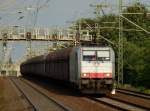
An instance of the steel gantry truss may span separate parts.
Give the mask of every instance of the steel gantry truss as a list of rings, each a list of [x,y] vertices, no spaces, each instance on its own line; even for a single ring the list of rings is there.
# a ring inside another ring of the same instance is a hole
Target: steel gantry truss
[[[7,41],[23,41],[27,40],[38,41],[56,41],[54,40],[63,41],[73,41],[75,39],[75,35],[76,35],[75,31],[71,29],[64,29],[56,30],[49,28],[37,28],[31,29],[31,31],[26,32],[25,28],[21,27],[18,27],[15,29],[11,27],[6,28],[10,30],[8,31],[7,36]],[[83,41],[91,41],[92,34],[91,36],[88,30],[81,30],[80,33],[83,33],[81,39]],[[4,41],[3,40],[5,39],[1,36],[0,35],[0,40]]]
[[[68,29],[64,29],[56,30],[49,28],[35,28],[30,31],[28,29],[28,33],[25,29],[27,28],[19,27],[15,27],[15,30],[14,27],[8,27],[5,29],[8,29],[4,34],[2,29],[0,32],[1,34],[0,39],[2,50],[2,54],[1,52],[2,58],[2,60],[5,60],[3,59],[6,55],[7,49],[7,45],[8,41],[23,41],[27,43],[27,56],[23,58],[25,58],[27,59],[32,57],[32,48],[31,46],[33,41],[38,41],[53,42],[58,43],[58,47],[60,42],[65,42],[74,43],[74,46],[77,41],[76,32],[75,30]],[[80,30],[80,34],[81,36],[79,38],[81,42],[88,42],[92,40],[92,34],[91,36],[88,30]],[[9,71],[10,67],[10,66],[14,66],[14,64],[4,63],[4,61],[2,61],[0,64],[0,72],[3,71]],[[14,67],[18,69],[19,64],[17,67]],[[49,51],[48,49],[47,51]],[[6,70],[7,69],[9,70]]]
[[[1,54],[5,54],[4,49],[6,50],[7,42],[8,41],[25,41],[27,44],[27,50],[29,55],[31,55],[32,42],[35,41],[44,41],[58,42],[67,42],[74,43],[78,42],[75,40],[77,39],[76,35],[77,35],[75,30],[73,29],[65,29],[61,28],[57,29],[49,28],[34,28],[26,31],[26,28],[24,27],[17,27],[11,26],[13,27],[7,27],[7,32],[3,34],[3,30],[1,30],[1,34],[2,33],[0,37],[0,41],[2,41],[2,45],[3,53]],[[80,30],[80,38],[79,38],[81,42],[88,42],[92,40],[92,34],[91,36],[88,30]]]

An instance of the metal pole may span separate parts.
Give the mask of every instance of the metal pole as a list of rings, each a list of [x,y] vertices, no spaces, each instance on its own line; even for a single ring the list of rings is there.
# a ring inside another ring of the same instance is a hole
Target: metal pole
[[[118,50],[118,84],[123,84],[123,28],[122,13],[122,0],[119,0],[119,36],[118,47],[119,45]]]

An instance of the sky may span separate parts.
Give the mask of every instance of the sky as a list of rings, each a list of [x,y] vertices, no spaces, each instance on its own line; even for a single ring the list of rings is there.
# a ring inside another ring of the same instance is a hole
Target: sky
[[[35,20],[33,16],[33,12],[35,12],[37,6],[43,7],[38,10],[37,25],[37,26],[41,26],[45,27],[54,26],[56,25],[61,26],[68,25],[68,23],[80,17],[89,17],[93,16],[93,9],[88,5],[98,3],[99,0],[4,0],[0,0],[0,14],[2,17],[1,21],[5,24],[19,24],[17,25],[23,24],[23,25],[27,23],[29,25],[33,24],[33,23]],[[19,15],[20,16],[24,16],[25,17],[21,20],[18,20]],[[28,10],[26,9],[30,7],[35,7],[30,10]],[[22,11],[24,13],[17,13],[18,11]],[[45,4],[46,1],[50,1],[49,2]],[[10,20],[11,18],[11,22]]]
[[[92,4],[93,2],[93,0],[56,0],[52,0],[49,4],[49,8],[41,10],[39,13],[39,15],[38,24],[43,23],[45,25],[49,24],[50,25],[67,25],[67,23],[72,22],[72,21],[77,19],[77,18],[85,16],[84,17],[92,16],[92,11],[90,7],[89,8],[89,4]],[[47,22],[45,22],[41,21],[43,20]]]
[[[110,12],[108,13],[113,13],[117,11],[118,0],[0,0],[0,26],[7,26],[11,25],[24,26],[28,26],[28,27],[32,26],[36,23],[36,26],[41,27],[47,27],[60,26],[62,27],[71,25],[74,21],[80,18],[85,17],[94,17],[96,16],[92,13],[94,12],[94,8],[89,6],[91,4],[95,5],[96,4],[103,4],[114,5],[114,7],[111,7],[107,10],[104,8],[105,13]],[[26,48],[26,43],[18,42],[20,43],[15,42],[11,43],[11,41],[8,46],[10,47],[14,47],[12,51],[12,55],[13,61],[15,61],[19,58],[22,57],[25,52]],[[123,0],[125,6],[126,4],[130,5],[134,3],[132,2],[139,1],[143,3],[150,4],[150,0]],[[38,10],[37,17],[36,16],[35,18],[35,14],[37,7],[42,7]],[[36,19],[34,19],[37,18],[37,23],[36,21],[35,23]],[[34,47],[35,43],[33,43]],[[36,46],[39,46],[40,42],[39,44]],[[22,19],[19,18],[22,17]]]
[[[29,25],[27,26],[33,25],[36,20],[35,21],[35,17],[33,13],[34,12],[36,11],[37,7],[41,7],[38,12],[37,20],[36,25],[39,26],[47,27],[54,26],[64,26],[69,25],[69,23],[78,19],[78,18],[85,17],[94,17],[95,15],[93,14],[94,10],[94,8],[89,6],[91,5],[89,4],[103,4],[112,5],[112,7],[107,8],[103,8],[106,13],[108,12],[112,13],[114,10],[116,13],[117,9],[118,3],[119,0],[0,0],[0,24],[5,25]],[[124,5],[128,4],[128,5],[132,4],[136,1],[140,1],[142,3],[149,3],[150,5],[150,0],[122,0]],[[22,16],[23,16],[23,19],[17,19]],[[18,12],[22,12],[23,13],[18,13]]]

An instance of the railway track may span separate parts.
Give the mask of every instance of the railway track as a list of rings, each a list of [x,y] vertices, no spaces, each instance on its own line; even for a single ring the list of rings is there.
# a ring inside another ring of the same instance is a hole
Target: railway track
[[[19,92],[22,98],[24,98],[24,99],[27,103],[28,104],[28,108],[26,109],[33,111],[37,111],[36,107],[35,107],[25,94],[17,84],[14,80],[13,78],[9,78]]]
[[[87,97],[90,99],[95,101],[109,106],[114,108],[118,110],[129,111],[149,111],[150,109],[150,96],[147,94],[140,93],[132,91],[124,90],[125,89],[121,90],[123,89],[117,89],[116,95],[109,95],[109,94],[103,97]]]
[[[49,95],[44,94],[43,92],[32,86],[24,80],[19,78],[10,78],[10,79],[12,82],[23,96],[28,102],[30,104],[32,111],[72,111],[72,110],[58,101],[53,98],[48,96]]]
[[[105,109],[107,106],[107,109],[127,111],[148,111],[150,107],[149,106],[149,99],[145,99],[140,96],[135,96],[123,93],[122,93],[118,91],[116,95],[108,95],[101,97],[92,97],[94,96],[87,97],[83,95],[82,94],[80,98],[80,95],[76,97],[76,96],[71,97],[70,95],[66,96],[65,100],[63,101],[58,97],[48,95],[50,94],[46,92],[45,93],[43,89],[38,87],[38,84],[37,86],[31,82],[25,79],[21,78],[22,79],[13,79],[17,86],[18,87],[22,89],[19,90],[23,91],[24,95],[28,97],[26,98],[30,101],[31,100],[29,96],[26,95],[26,93],[25,89],[22,88],[22,86],[21,84],[24,84],[31,88],[27,90],[31,90],[31,89],[37,92],[45,98],[46,98],[50,101],[54,104],[53,107],[57,107],[61,108],[59,109],[58,110],[69,111],[74,110],[76,111],[75,109],[79,109],[81,110],[76,110],[78,111],[82,111],[81,109],[84,109],[85,109],[84,106],[82,105],[77,105],[78,104],[79,100],[81,104],[85,104],[89,103],[94,105],[94,106],[90,105],[93,107],[92,110],[92,111],[96,111],[95,110],[94,108],[98,106],[95,106],[96,105],[100,105],[99,107],[101,107]],[[35,107],[35,111],[37,110],[37,108],[34,102],[36,101],[31,101],[31,106]],[[61,104],[65,102],[64,101],[69,101],[72,103],[68,104],[70,103]],[[136,102],[136,101],[138,97],[138,101],[142,101],[140,103]],[[146,103],[148,105],[143,105],[142,103]],[[58,111],[54,109],[53,109],[51,110],[54,111]],[[132,99],[134,100],[128,100],[128,98]],[[84,108],[75,108],[77,107],[82,107]],[[51,102],[43,102],[46,103],[46,104]],[[69,99],[73,100],[72,101],[72,102],[70,101]],[[59,94],[60,98],[62,98],[61,95],[60,96]],[[18,86],[18,84],[21,85],[21,86]],[[76,100],[78,100],[78,102],[77,101],[73,101]],[[68,107],[64,106],[67,105]],[[133,99],[137,98],[136,99],[136,100]],[[45,108],[44,111],[46,111]],[[59,102],[61,101],[62,103]],[[99,110],[102,108],[98,109]],[[48,89],[47,91],[49,91]],[[69,96],[69,98],[67,97]],[[77,102],[77,104],[75,103]],[[74,103],[75,105],[73,105]],[[88,107],[87,105],[86,107]],[[32,92],[33,94],[33,91]],[[49,99],[50,97],[50,100]]]
[[[146,94],[141,93],[143,94],[137,92],[125,90],[119,89],[117,89],[116,95],[107,95],[108,98],[121,102],[132,105],[133,106],[138,107],[145,110],[150,110],[150,98],[149,100],[150,96]]]
[[[146,94],[142,93],[129,90],[123,89],[118,89],[120,88],[116,89],[117,92],[122,93],[128,95],[130,95],[138,97],[145,99],[146,99],[150,100],[150,94]]]
[[[40,90],[46,90],[46,92],[56,99],[62,102],[66,105],[70,107],[73,111],[101,111],[101,110],[108,111],[115,111],[115,109],[110,107],[105,106],[107,105],[101,104],[99,103],[89,99],[85,97],[86,96],[80,93],[76,92],[75,92],[71,90],[68,90],[65,86],[62,90],[60,87],[61,86],[53,85],[52,83],[48,84],[43,82],[28,80],[25,79],[28,83],[29,84],[33,85],[33,87],[40,87]]]
[[[96,97],[87,97],[92,100],[101,103],[99,104],[103,104],[116,109],[116,110],[129,111],[147,111],[150,109],[143,107],[133,104],[122,101],[117,100],[113,98],[107,97],[99,97],[101,98],[98,97],[94,98]]]

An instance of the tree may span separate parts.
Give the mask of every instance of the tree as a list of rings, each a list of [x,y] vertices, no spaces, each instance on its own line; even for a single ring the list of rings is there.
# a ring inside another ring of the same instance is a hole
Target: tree
[[[140,14],[128,14],[122,15],[131,21],[135,23],[145,29],[150,31],[149,28],[150,22],[147,20],[148,18],[146,14],[148,11],[145,6],[139,3],[134,4],[133,6],[127,7],[128,8],[124,10],[123,13],[142,13]],[[125,32],[125,37],[126,35],[127,40],[138,43],[140,41],[141,43],[141,39],[143,42],[143,39],[147,37],[147,33],[146,33],[143,31],[142,30],[140,31],[136,31],[141,29],[138,28],[132,24],[130,23],[126,20],[124,20],[123,23],[124,28],[127,29],[136,29],[135,31],[131,31]]]
[[[126,38],[126,42],[124,44],[124,66],[125,82],[133,85],[138,86],[150,87],[148,82],[150,79],[150,77],[148,73],[148,70],[150,70],[149,64],[150,62],[146,62],[149,61],[150,57],[150,55],[147,53],[150,53],[150,45],[147,44],[150,44],[150,43],[148,34],[143,31],[136,31],[136,30],[140,30],[132,24],[125,20],[124,19],[123,24],[124,28],[129,29],[136,29],[135,31],[129,32],[124,32],[124,37]],[[142,4],[138,3],[134,5],[129,7],[122,12],[127,13],[141,13],[143,14],[128,15],[124,15],[125,17],[143,28],[146,30],[149,30],[148,25],[149,27],[150,21],[147,21],[147,17],[146,14],[148,11]]]

